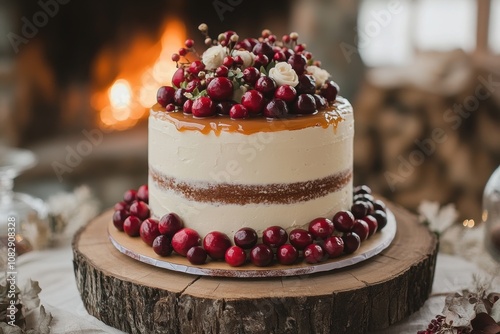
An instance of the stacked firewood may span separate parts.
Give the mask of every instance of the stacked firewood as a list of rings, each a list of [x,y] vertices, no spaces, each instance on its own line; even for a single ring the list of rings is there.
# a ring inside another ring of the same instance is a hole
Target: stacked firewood
[[[447,53],[419,54],[416,61],[408,68],[371,70],[354,104],[356,128],[354,151],[355,183],[371,185],[377,192],[410,209],[416,209],[422,200],[433,200],[444,204],[452,202],[456,204],[462,219],[473,219],[478,223],[481,218],[483,189],[489,177],[500,163],[500,68],[489,67],[460,51]]]

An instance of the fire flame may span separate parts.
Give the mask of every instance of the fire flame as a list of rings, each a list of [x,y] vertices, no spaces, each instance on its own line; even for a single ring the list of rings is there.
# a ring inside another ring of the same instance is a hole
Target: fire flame
[[[149,108],[156,103],[156,92],[160,86],[171,84],[171,79],[176,69],[176,65],[171,59],[171,55],[177,52],[183,45],[187,35],[185,25],[178,19],[171,19],[166,22],[160,41],[151,45],[145,37],[138,37],[132,44],[131,51],[125,53],[130,55],[123,60],[115,62],[121,67],[115,80],[108,88],[96,92],[92,97],[92,105],[99,113],[99,121],[101,128],[113,130],[125,130],[137,124],[138,120],[147,117]],[[112,53],[104,52],[101,59],[97,63],[96,67],[97,75],[106,73],[111,65],[115,65]],[[154,53],[154,62],[148,61],[141,58],[151,58],[151,53]],[[143,66],[137,67],[141,62],[145,62]],[[129,69],[135,66],[135,70]]]

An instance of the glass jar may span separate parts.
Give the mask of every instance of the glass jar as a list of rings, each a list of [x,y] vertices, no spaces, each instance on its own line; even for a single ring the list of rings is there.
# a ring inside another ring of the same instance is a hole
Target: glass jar
[[[485,237],[485,244],[486,248],[493,257],[496,260],[500,262],[500,165],[492,175],[486,185],[483,196],[483,209],[482,220],[486,223],[485,230],[486,230]]]

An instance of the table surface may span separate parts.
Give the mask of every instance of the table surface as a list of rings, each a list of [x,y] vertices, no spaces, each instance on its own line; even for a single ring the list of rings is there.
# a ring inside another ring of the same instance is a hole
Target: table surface
[[[77,289],[74,276],[70,240],[66,240],[62,245],[57,248],[24,254],[17,259],[18,281],[21,285],[28,279],[37,280],[42,290],[40,294],[41,302],[54,318],[51,325],[53,334],[108,333],[123,333],[123,332],[110,327],[88,314],[84,307]],[[437,264],[432,294],[422,308],[405,320],[385,330],[376,332],[380,334],[405,333],[413,333],[426,328],[429,321],[442,311],[445,297],[441,293],[449,293],[473,287],[474,275],[487,275],[478,266],[457,256],[438,254]],[[500,290],[500,283],[498,277],[494,284],[496,291]]]

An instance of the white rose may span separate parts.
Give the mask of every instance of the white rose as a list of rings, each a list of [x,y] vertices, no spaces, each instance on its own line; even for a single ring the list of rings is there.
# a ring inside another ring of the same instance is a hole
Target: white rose
[[[202,56],[202,61],[205,65],[206,70],[213,70],[217,68],[218,66],[222,65],[224,57],[227,55],[227,48],[220,45],[216,45],[211,47],[204,52]]]
[[[273,79],[279,86],[288,85],[294,87],[298,84],[299,81],[296,73],[291,66],[291,65],[285,62],[278,62],[269,72],[269,77]]]
[[[306,69],[307,72],[312,75],[315,80],[317,88],[318,87],[320,87],[330,76],[330,74],[325,70],[316,66],[312,65],[313,66],[308,66]]]
[[[243,68],[246,68],[252,66],[254,62],[255,55],[252,53],[248,51],[244,50],[234,50],[232,56],[233,54],[233,57],[239,56],[242,58],[243,62]]]

